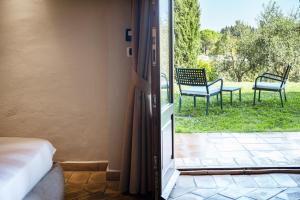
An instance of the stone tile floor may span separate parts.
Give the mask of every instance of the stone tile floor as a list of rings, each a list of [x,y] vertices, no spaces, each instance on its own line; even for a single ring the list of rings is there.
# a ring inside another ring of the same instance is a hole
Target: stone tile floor
[[[169,200],[240,200],[300,200],[300,174],[265,174],[263,175],[223,175],[201,176],[180,176],[171,194]]]
[[[300,200],[300,174],[266,174],[264,175],[223,175],[201,176],[180,176],[170,196],[170,200],[200,200],[204,199],[211,200],[230,200],[234,199],[243,200]],[[122,195],[118,191],[118,182],[106,182],[106,176],[105,172],[73,172],[65,171],[65,200],[103,200],[107,199],[116,200],[135,200],[142,199],[144,198]]]
[[[197,167],[204,168],[213,168],[236,167],[267,167],[300,166],[300,133],[197,133],[193,134],[175,134],[175,147],[176,167],[181,168]]]
[[[118,192],[119,182],[115,181],[106,182],[106,172],[80,172],[64,171],[65,181],[65,200],[104,200],[108,199],[117,200],[134,200],[141,199],[136,197],[130,196],[122,195]]]

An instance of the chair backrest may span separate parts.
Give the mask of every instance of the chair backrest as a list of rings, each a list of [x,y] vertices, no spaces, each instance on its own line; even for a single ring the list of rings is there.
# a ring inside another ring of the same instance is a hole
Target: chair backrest
[[[288,79],[289,74],[291,70],[292,66],[291,64],[287,64],[289,65],[287,66],[283,75],[283,83],[285,84]]]
[[[195,86],[207,86],[207,84],[206,73],[205,68],[201,69],[197,69],[181,68],[176,68],[176,80],[178,85]]]

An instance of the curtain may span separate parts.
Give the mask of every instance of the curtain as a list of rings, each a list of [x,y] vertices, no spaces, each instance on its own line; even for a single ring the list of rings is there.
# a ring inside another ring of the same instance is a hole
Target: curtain
[[[133,194],[146,194],[151,191],[152,187],[151,177],[152,169],[151,148],[152,144],[151,133],[151,105],[150,90],[151,42],[150,10],[151,6],[151,0],[132,0],[132,45],[133,49],[131,87],[130,85],[128,100],[129,104],[126,119],[126,130],[123,147],[122,166],[121,172],[120,187],[122,192]]]

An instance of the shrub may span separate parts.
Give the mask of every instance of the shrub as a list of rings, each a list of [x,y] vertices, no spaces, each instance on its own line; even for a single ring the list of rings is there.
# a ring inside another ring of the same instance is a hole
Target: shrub
[[[208,81],[212,81],[216,79],[218,77],[217,72],[217,71],[213,66],[212,68],[212,64],[210,62],[202,61],[204,60],[199,60],[197,68],[205,68],[206,70],[206,74]]]

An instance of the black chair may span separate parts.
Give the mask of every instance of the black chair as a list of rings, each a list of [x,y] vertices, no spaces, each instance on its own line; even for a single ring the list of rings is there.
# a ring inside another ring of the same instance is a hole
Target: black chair
[[[288,78],[289,73],[292,67],[293,66],[289,64],[286,68],[283,74],[284,75],[278,75],[269,73],[265,73],[261,75],[256,78],[255,83],[253,87],[254,93],[253,105],[257,104],[256,103],[256,93],[257,89],[259,91],[258,100],[259,101],[261,101],[261,91],[265,91],[278,92],[280,96],[281,104],[282,107],[284,107],[282,93],[284,94],[285,101],[287,101],[286,93],[285,89]]]
[[[193,96],[194,98],[194,106],[196,106],[196,97],[205,97],[206,99],[206,115],[208,115],[208,108],[211,96],[220,95],[220,105],[222,110],[223,108],[222,95],[223,81],[222,79],[218,79],[214,81],[209,83],[207,82],[206,73],[205,69],[194,69],[180,68],[176,68],[176,81],[179,87],[180,93],[179,106],[179,110],[180,112],[182,101],[182,96]],[[221,83],[218,87],[214,86],[219,82]],[[185,86],[188,88],[183,88]]]

